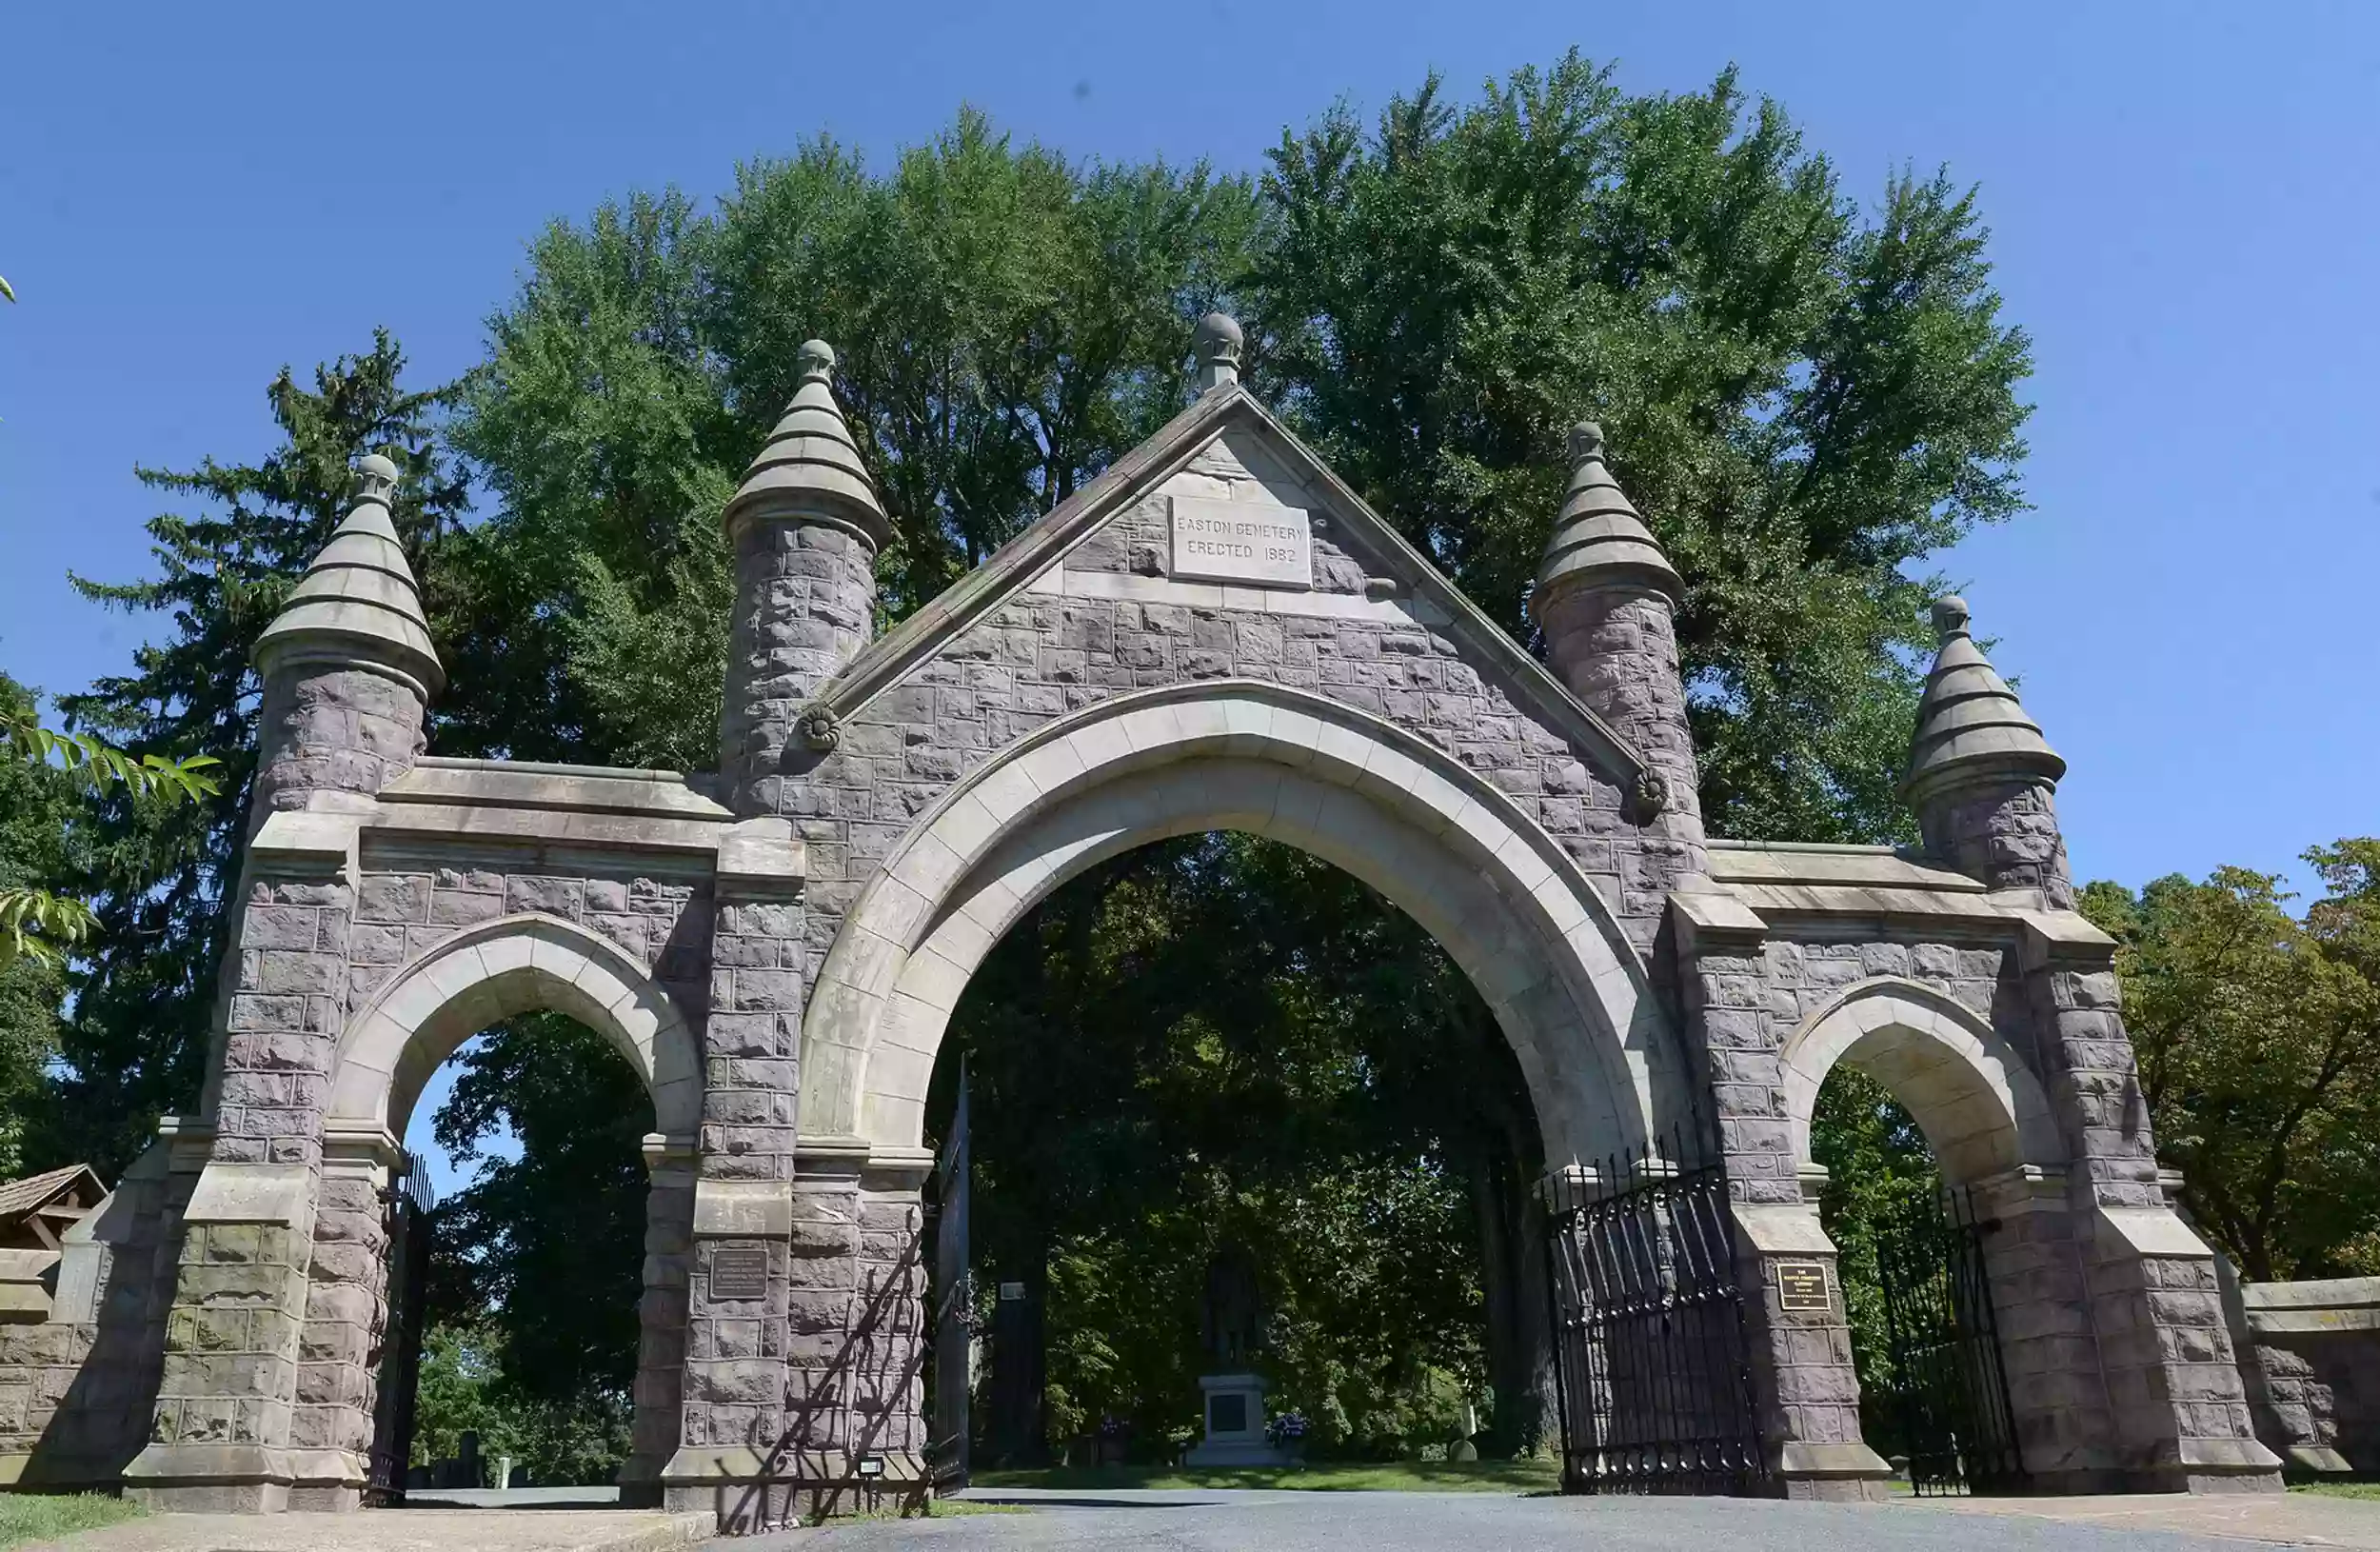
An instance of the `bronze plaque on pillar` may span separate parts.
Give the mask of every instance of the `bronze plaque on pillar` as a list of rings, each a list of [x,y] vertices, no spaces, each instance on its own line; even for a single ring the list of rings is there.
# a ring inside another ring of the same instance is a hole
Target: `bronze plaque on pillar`
[[[763,1300],[767,1296],[768,1256],[764,1247],[731,1245],[716,1248],[711,1255],[708,1270],[708,1296],[712,1302]]]
[[[1777,1261],[1775,1267],[1780,1308],[1787,1312],[1831,1312],[1832,1301],[1824,1263],[1813,1260]]]

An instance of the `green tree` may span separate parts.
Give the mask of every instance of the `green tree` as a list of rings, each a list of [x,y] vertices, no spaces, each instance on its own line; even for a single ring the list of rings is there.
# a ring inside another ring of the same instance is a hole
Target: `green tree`
[[[1862,1388],[1863,1428],[1873,1445],[1905,1447],[1902,1418],[1875,1405],[1895,1380],[1884,1305],[1882,1254],[1889,1244],[1899,1244],[1905,1254],[1934,1243],[1943,1224],[1942,1180],[1936,1161],[1914,1121],[1881,1084],[1846,1064],[1835,1066],[1819,1089],[1812,1120],[1812,1157],[1829,1172],[1818,1202],[1822,1224],[1838,1249],[1837,1273],[1845,1298],[1854,1365]]]
[[[517,1016],[480,1035],[461,1056],[452,1091],[432,1119],[437,1143],[452,1156],[479,1156],[473,1180],[438,1206],[429,1313],[437,1323],[483,1328],[504,1399],[571,1409],[583,1401],[625,1426],[636,1359],[645,1184],[640,1142],[653,1127],[652,1104],[634,1070],[596,1032],[558,1013]],[[483,1145],[506,1134],[519,1143],[517,1158],[484,1150]]]
[[[838,395],[871,458],[900,535],[881,566],[886,614],[904,615],[1140,440],[1180,406],[1190,325],[1242,268],[1256,212],[1249,185],[1193,169],[1075,164],[1038,145],[1017,147],[969,112],[932,144],[904,151],[888,173],[871,176],[857,152],[827,140],[741,169],[735,191],[705,216],[677,191],[601,207],[583,228],[558,224],[538,240],[522,291],[490,324],[492,357],[465,392],[453,430],[499,504],[449,558],[458,594],[442,629],[455,681],[447,746],[515,755],[708,766],[714,760],[729,592],[719,511],[798,382],[798,345],[823,336],[839,350]]]
[[[259,683],[250,664],[253,644],[345,513],[354,460],[368,449],[387,453],[402,470],[393,514],[418,572],[426,574],[429,544],[466,509],[466,485],[431,440],[438,397],[402,387],[403,352],[384,329],[368,351],[315,368],[310,389],[285,368],[266,392],[284,443],[258,464],[227,466],[208,459],[190,471],[139,470],[143,483],[190,506],[149,522],[155,576],[119,585],[74,579],[83,595],[137,615],[161,617],[162,635],[137,650],[132,669],[59,702],[73,726],[119,744],[144,764],[218,757],[212,789],[194,802],[165,806],[121,785],[94,798],[84,820],[83,865],[64,891],[91,903],[98,925],[71,978],[73,1007],[60,1037],[61,1076],[32,1149],[46,1160],[86,1159],[111,1175],[148,1145],[157,1117],[197,1096],[227,922],[224,896],[237,864],[254,768]]]
[[[2380,841],[2364,837],[2306,852],[2326,892],[2297,918],[2277,877],[2236,867],[2218,868],[2202,884],[2174,875],[2152,882],[2136,896],[2112,882],[2093,883],[2081,892],[2082,912],[2117,939],[2126,1017],[2163,1159],[2183,1174],[2183,1202],[2194,1219],[2251,1281],[2380,1273]]]
[[[1545,70],[1520,70],[1460,108],[1443,100],[1438,79],[1387,106],[1370,133],[1344,106],[1279,145],[1263,186],[1269,223],[1253,285],[1265,332],[1260,355],[1306,431],[1347,478],[1523,640],[1528,585],[1561,495],[1565,428],[1591,415],[1610,431],[1616,469],[1687,580],[1678,634],[1693,702],[1704,809],[1715,834],[1799,840],[1906,838],[1913,833],[1894,793],[1914,712],[1927,557],[1971,529],[2021,510],[2018,384],[2031,368],[2025,334],[2000,321],[1973,196],[1943,175],[1894,177],[1864,216],[1776,103],[1748,98],[1732,69],[1701,93],[1628,96],[1575,51]]]
[[[40,954],[13,954],[0,945],[0,1180],[24,1172],[23,1144],[26,1127],[46,1095],[47,1070],[57,1050],[60,1011],[66,991],[63,965]],[[73,837],[69,826],[78,796],[66,773],[47,762],[0,759],[0,901],[21,892],[40,890],[72,871],[68,859]],[[30,719],[36,710],[32,695],[14,680],[0,673],[0,717],[13,722]]]
[[[1482,1168],[1535,1180],[1534,1129],[1517,1066],[1477,996],[1426,933],[1341,871],[1280,846],[1229,833],[1152,846],[1093,869],[1053,894],[987,957],[954,1016],[932,1114],[943,1114],[960,1052],[969,1059],[974,1096],[978,1244],[1000,1278],[1047,1284],[1049,1426],[1060,1439],[1113,1415],[1132,1419],[1142,1441],[1161,1438],[1198,1413],[1199,1304],[1210,1258],[1232,1250],[1256,1263],[1269,1307],[1266,1361],[1280,1403],[1309,1414],[1318,1450],[1397,1451],[1460,1431],[1463,1401],[1489,1402],[1488,1302],[1502,1293],[1512,1269],[1483,1239],[1475,1190]],[[1510,1388],[1497,1376],[1495,1398],[1515,1402],[1512,1448],[1526,1444],[1525,1380]]]

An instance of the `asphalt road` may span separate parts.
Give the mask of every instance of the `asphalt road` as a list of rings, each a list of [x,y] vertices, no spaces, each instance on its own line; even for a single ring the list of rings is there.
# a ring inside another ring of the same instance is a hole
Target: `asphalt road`
[[[1477,1493],[1101,1491],[1032,1493],[1011,1490],[971,1496],[1032,1504],[1032,1512],[849,1522],[716,1544],[742,1552],[883,1552],[886,1549],[981,1552],[1031,1548],[1099,1548],[1125,1552],[1419,1552],[1446,1548],[1474,1552],[1576,1547],[1603,1552],[2245,1552],[2239,1539],[1997,1514],[1983,1516],[1923,1504],[1844,1505],[1715,1499],[1520,1498]],[[2259,1538],[2268,1546],[2291,1537]]]

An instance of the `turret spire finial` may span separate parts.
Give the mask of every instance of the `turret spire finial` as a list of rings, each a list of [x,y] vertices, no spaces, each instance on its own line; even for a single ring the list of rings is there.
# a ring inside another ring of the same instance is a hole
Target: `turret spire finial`
[[[1196,343],[1198,365],[1198,386],[1201,393],[1238,381],[1244,337],[1242,328],[1236,319],[1221,311],[1213,311],[1204,316],[1199,325]]]

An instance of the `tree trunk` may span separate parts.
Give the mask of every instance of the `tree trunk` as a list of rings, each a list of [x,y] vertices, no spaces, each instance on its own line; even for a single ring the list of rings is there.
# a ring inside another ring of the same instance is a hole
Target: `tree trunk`
[[[1528,1171],[1498,1147],[1477,1156],[1469,1172],[1479,1226],[1488,1366],[1494,1396],[1488,1436],[1480,1442],[1483,1456],[1533,1455],[1549,1443],[1557,1420],[1543,1212],[1529,1187]]]

